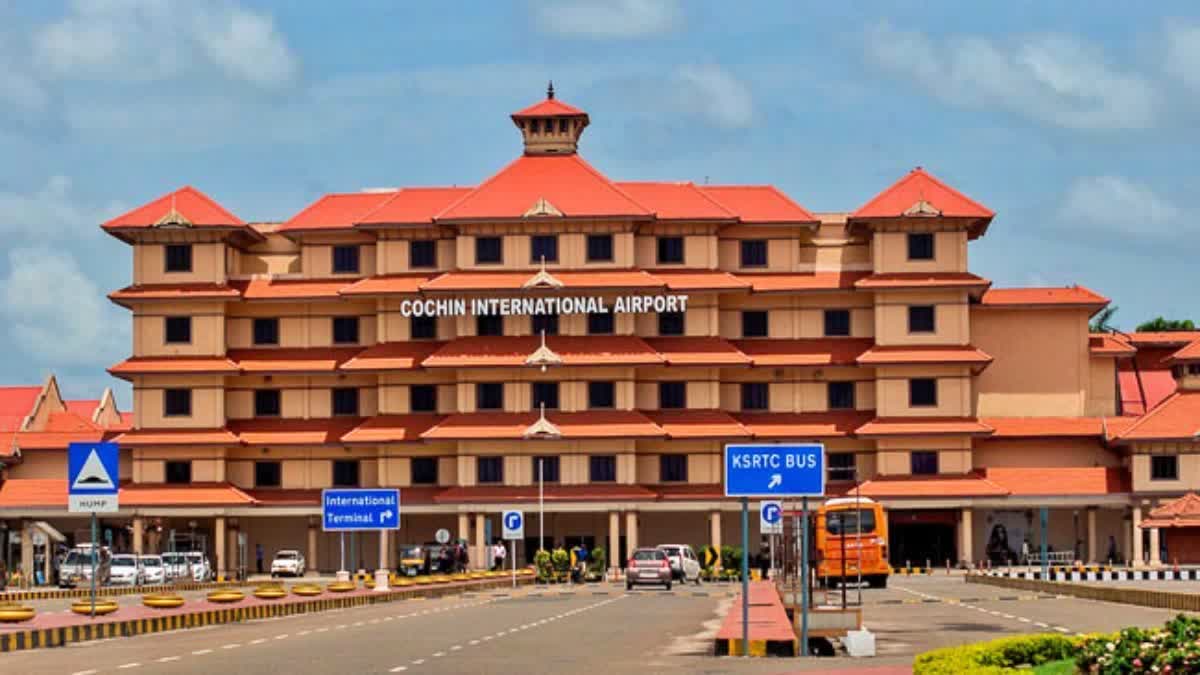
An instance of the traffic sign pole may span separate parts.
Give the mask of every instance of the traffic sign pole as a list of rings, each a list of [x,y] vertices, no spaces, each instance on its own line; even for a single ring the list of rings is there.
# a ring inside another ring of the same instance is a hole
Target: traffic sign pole
[[[749,600],[748,596],[749,582],[748,548],[749,544],[748,531],[749,527],[748,506],[748,498],[742,496],[741,500],[742,510],[742,555],[741,564],[742,586],[742,634],[743,656],[749,657]]]
[[[517,583],[517,567],[515,553],[515,540],[510,540],[510,557],[512,561],[512,587],[516,589]]]
[[[801,587],[802,606],[801,611],[801,652],[804,656],[808,656],[808,627],[809,595],[808,544],[808,497],[802,497],[800,532],[800,549]]]
[[[90,617],[94,619],[95,615],[96,599],[97,571],[98,552],[97,547],[97,542],[98,538],[97,533],[97,517],[95,512],[91,512],[91,517],[91,573],[90,596],[91,600]],[[46,555],[49,555],[49,539],[47,539]]]

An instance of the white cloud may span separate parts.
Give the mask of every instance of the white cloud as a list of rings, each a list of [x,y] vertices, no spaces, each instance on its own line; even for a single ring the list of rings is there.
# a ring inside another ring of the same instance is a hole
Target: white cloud
[[[1115,233],[1164,237],[1178,236],[1190,230],[1197,231],[1191,218],[1186,218],[1183,210],[1148,186],[1117,176],[1095,176],[1078,179],[1068,190],[1060,208],[1060,216],[1064,221],[1085,228],[1101,228]]]
[[[678,0],[567,0],[558,2],[540,1],[533,7],[537,26],[544,32],[566,37],[579,37],[600,39],[613,38],[639,38],[669,32],[681,23],[682,13]]]
[[[909,80],[929,94],[952,105],[980,109],[1001,109],[1058,126],[1076,129],[1136,129],[1151,126],[1157,114],[1157,92],[1147,77],[1113,68],[1092,47],[1070,36],[1047,34],[1032,36],[1006,45],[981,37],[961,36],[938,41],[920,32],[899,30],[884,21],[868,31],[865,40],[867,59],[882,70]]]
[[[1164,41],[1166,51],[1165,66],[1168,73],[1176,77],[1192,89],[1200,91],[1200,24],[1188,24],[1172,23],[1165,28]]]
[[[720,126],[736,128],[748,126],[753,119],[753,99],[748,87],[720,66],[685,66],[678,71],[676,82],[676,96],[681,107],[696,113]]]
[[[207,4],[166,0],[74,0],[67,16],[36,31],[33,36],[34,61],[47,76],[105,81],[159,81],[214,67],[232,79],[268,87],[282,86],[295,79],[299,63],[270,16],[254,12],[230,3]]]
[[[120,203],[112,203],[102,208],[81,204],[72,191],[72,182],[69,177],[58,175],[48,179],[45,185],[30,193],[6,192],[0,191],[0,234],[6,238],[15,236],[41,240],[86,238],[98,233],[98,225],[109,217],[124,210]]]
[[[9,254],[9,273],[0,286],[0,309],[14,342],[28,353],[51,367],[79,364],[94,365],[98,359],[117,358],[128,346],[129,322],[105,300],[104,294],[93,281],[83,273],[74,257],[70,253],[39,248],[11,250]]]

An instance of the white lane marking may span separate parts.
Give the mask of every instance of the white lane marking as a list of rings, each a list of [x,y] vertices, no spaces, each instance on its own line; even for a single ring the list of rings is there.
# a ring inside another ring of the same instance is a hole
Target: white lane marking
[[[1038,621],[1040,622],[1033,622],[1033,625],[1043,628],[1048,628],[1049,626],[1048,624]]]
[[[312,630],[305,630],[298,633],[299,636],[304,636],[308,635],[312,633]]]
[[[197,656],[211,653],[214,650],[210,649],[201,649],[203,650],[198,650],[191,652],[193,655],[197,655]]]
[[[139,667],[142,665],[140,662],[133,662],[124,664],[117,666],[118,669],[129,669]]]
[[[476,639],[472,640],[467,644],[474,646],[474,645],[478,645],[480,642],[480,640]]]
[[[445,656],[445,652],[435,652],[432,656],[436,658],[437,657],[441,657]]]
[[[224,645],[220,648],[227,650],[235,649],[240,647],[241,645],[238,643],[232,643]]]
[[[1018,621],[1025,623],[1031,623],[1031,620],[1027,618],[1023,617],[1017,617]]]
[[[351,625],[355,627],[359,627],[365,624],[363,621],[358,621],[351,624]]]
[[[157,662],[162,663],[166,663],[180,660],[182,658],[178,656],[168,656],[157,659]]]
[[[424,663],[426,661],[423,659],[417,659],[412,662],[413,665],[420,665]]]
[[[407,670],[407,666],[398,666],[389,670],[391,671],[388,671],[394,673],[398,672],[402,672],[406,670]]]
[[[1002,614],[1003,618],[1010,619],[1016,618],[1013,616],[1015,615],[1010,614]]]
[[[255,645],[260,644],[266,642],[266,638],[258,638],[260,639],[256,639],[249,642],[250,645]]]
[[[95,675],[98,671],[93,669],[93,670],[78,671],[71,675]]]
[[[386,616],[388,617],[384,617],[383,620],[385,622],[391,621],[395,618],[391,616]]]
[[[346,629],[348,625],[344,624],[340,624],[333,627],[336,630]]]
[[[282,634],[275,636],[274,640],[281,640],[285,639],[289,637],[289,634]]]
[[[992,611],[988,611],[989,614],[993,616],[1000,616],[1001,612],[993,610]]]
[[[493,639],[493,636],[489,635],[490,636],[485,636],[481,639],[484,641],[489,641]]]
[[[316,629],[316,631],[314,632],[321,633],[326,632],[330,629],[327,627],[323,627]]]
[[[1054,625],[1053,630],[1063,633],[1067,633],[1071,632],[1067,628],[1060,626],[1055,626]]]
[[[455,645],[450,648],[450,651],[457,651],[462,649],[462,645]]]

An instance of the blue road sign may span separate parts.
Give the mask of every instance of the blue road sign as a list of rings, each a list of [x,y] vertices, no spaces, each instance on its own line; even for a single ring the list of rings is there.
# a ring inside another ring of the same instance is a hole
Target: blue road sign
[[[782,502],[778,501],[763,501],[760,505],[760,530],[762,534],[782,534],[782,514],[783,516]]]
[[[400,489],[324,489],[322,495],[323,531],[386,530],[399,529],[400,505]]]
[[[825,485],[825,468],[824,445],[817,443],[787,445],[731,444],[725,446],[725,495],[733,497],[780,497],[823,496]]]
[[[512,539],[521,539],[524,537],[523,530],[523,512],[512,510],[502,512],[503,538],[507,540]]]
[[[114,512],[118,510],[119,466],[119,452],[118,445],[114,443],[70,443],[68,447],[68,491],[70,512]]]

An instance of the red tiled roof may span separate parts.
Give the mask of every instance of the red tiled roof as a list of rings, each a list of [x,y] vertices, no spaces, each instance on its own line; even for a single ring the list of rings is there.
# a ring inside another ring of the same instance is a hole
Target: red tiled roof
[[[56,431],[18,432],[13,435],[16,446],[22,450],[65,450],[70,443],[78,442],[91,443],[98,442],[104,439],[106,431],[93,427],[89,429],[81,429],[73,431]]]
[[[1009,494],[1006,489],[976,473],[959,475],[911,476],[880,476],[862,483],[859,488],[859,492],[863,497],[880,498],[923,498],[987,496],[1001,496]]]
[[[1176,347],[1185,345],[1200,338],[1200,331],[1164,331],[1162,332],[1134,332],[1121,334],[1129,343],[1139,347],[1146,346],[1152,346],[1163,347],[1172,346]]]
[[[818,223],[818,219],[810,212],[773,186],[769,185],[705,185],[698,188],[703,192],[717,201],[728,210],[736,214],[741,222],[754,224],[791,223]]]
[[[105,222],[102,226],[105,229],[130,228],[147,228],[154,227],[170,215],[173,211],[193,226],[239,227],[246,225],[243,221],[206,195],[193,187],[186,186]]]
[[[424,283],[431,278],[427,275],[397,274],[365,278],[340,289],[340,295],[348,296],[417,294]]]
[[[873,274],[854,282],[855,288],[870,290],[890,290],[944,288],[987,288],[991,282],[972,273],[936,272],[926,273],[920,272],[912,273],[893,273]]]
[[[653,486],[658,495],[660,501],[676,501],[699,500],[707,501],[725,499],[724,488],[723,484],[676,484],[672,483]]]
[[[638,411],[607,411],[561,412],[551,411],[546,413],[547,420],[560,430],[562,439],[607,438],[662,438],[665,432]],[[428,440],[513,439],[522,439],[527,429],[540,419],[538,413],[475,412],[451,415],[438,425],[421,435]]]
[[[1130,492],[1131,488],[1126,471],[1119,467],[1090,466],[1092,467],[990,467],[984,470],[984,477],[1014,495],[1038,495],[1051,496],[1116,494]]]
[[[719,270],[649,270],[650,274],[666,284],[667,289],[674,291],[708,291],[745,290],[750,288],[751,284],[743,278],[739,278],[727,272]]]
[[[1128,427],[1117,439],[1121,441],[1172,440],[1185,441],[1200,440],[1200,391],[1180,391],[1172,395]]]
[[[127,447],[139,446],[180,445],[239,445],[238,439],[226,429],[138,429],[125,432],[113,439],[119,444]]]
[[[339,366],[339,370],[354,371],[410,370],[420,368],[423,361],[443,346],[444,342],[418,340],[414,341],[376,344],[362,351]]]
[[[603,217],[626,216],[642,218],[650,213],[575,153],[560,155],[523,155],[436,216],[438,221],[455,220],[508,219],[521,218],[543,198],[566,217]]]
[[[650,501],[656,499],[656,493],[640,485],[606,484],[584,485],[545,485],[542,495],[545,502],[557,503],[561,502],[614,501]],[[439,504],[474,503],[487,503],[536,504],[540,498],[538,486],[486,486],[451,487],[436,495],[433,500]]]
[[[875,417],[875,411],[832,411],[815,413],[783,413],[753,412],[737,414],[735,418],[756,438],[765,439],[800,439],[849,436],[858,428]]]
[[[895,183],[877,195],[850,215],[850,219],[902,218],[921,202],[927,203],[943,217],[978,218],[989,220],[994,216],[994,212],[944,183],[919,166]]]
[[[292,372],[296,373],[315,372],[333,372],[365,350],[360,347],[315,347],[311,348],[261,348],[228,350],[227,355],[244,373],[273,373]]]
[[[299,506],[318,506],[321,502],[321,489],[282,489],[260,488],[244,491],[255,500],[257,506],[268,507]],[[433,504],[433,496],[443,489],[438,487],[403,487],[402,492],[402,501],[404,505],[428,505]]]
[[[359,218],[357,222],[358,226],[429,224],[434,223],[434,217],[450,205],[470,192],[473,187],[418,187],[414,188],[404,188],[392,194],[390,198],[371,211]]]
[[[341,437],[342,443],[388,443],[421,441],[421,435],[445,419],[442,415],[425,413],[426,414],[382,415],[369,418]]]
[[[1154,408],[1176,391],[1177,383],[1171,372],[1170,367],[1163,362],[1176,350],[1173,346],[1166,346],[1153,342],[1153,346],[1139,346],[1132,359],[1122,359],[1117,361],[1118,384],[1121,396],[1121,412],[1126,415],[1141,415]]]
[[[541,338],[532,336],[469,336],[451,340],[423,361],[422,365],[429,368],[448,367],[512,367],[525,365],[526,359],[540,347]],[[634,336],[592,336],[546,336],[546,347],[562,358],[562,366],[641,365],[663,363],[663,359],[641,338]]]
[[[870,338],[813,338],[805,339],[737,340],[734,345],[752,360],[753,365],[757,367],[777,367],[855,365],[857,358],[874,344],[874,340]]]
[[[665,289],[666,282],[640,270],[584,271],[558,271],[550,270],[549,274],[563,283],[565,288],[570,290]],[[536,275],[536,271],[520,272],[487,272],[462,271],[445,273],[421,285],[422,291],[505,291],[522,289],[524,284]]]
[[[586,116],[585,112],[575,107],[554,98],[550,97],[516,112],[512,113],[511,117],[516,118],[542,117],[555,116],[570,116],[575,115],[582,116]]]
[[[16,431],[31,412],[43,387],[39,386],[13,386],[9,387],[0,387],[0,432],[9,431]]]
[[[1200,339],[1197,339],[1172,354],[1167,360],[1168,363],[1190,362],[1200,360]]]
[[[1087,288],[1077,285],[1068,287],[1032,288],[992,288],[985,292],[981,299],[981,305],[991,307],[1076,307],[1092,309],[1097,311],[1109,303],[1109,299]]]
[[[147,484],[131,484],[121,485],[119,492],[120,503],[124,506],[222,506],[245,505],[254,503],[253,498],[244,491],[229,483],[193,483],[185,485]]]
[[[732,343],[722,338],[703,336],[679,336],[677,337],[651,337],[645,338],[646,343],[662,357],[666,364],[676,366],[715,366],[750,365],[751,360]]]
[[[0,508],[67,507],[67,479],[10,479],[0,480]]]
[[[108,294],[109,299],[115,303],[125,306],[131,301],[221,300],[238,298],[240,294],[238,289],[223,284],[205,283],[193,283],[189,284],[163,284],[130,286]]]
[[[1200,497],[1191,491],[1181,497],[1164,504],[1154,509],[1148,514],[1148,518],[1140,523],[1140,527],[1144,528],[1179,527],[1195,527],[1200,526]]]
[[[64,400],[67,411],[86,420],[90,420],[95,411],[100,405],[100,399],[94,399],[90,400]]]
[[[990,438],[1080,437],[1104,437],[1107,425],[1106,418],[1100,417],[985,417],[979,421],[995,430]],[[1118,422],[1123,418],[1107,418]]]
[[[109,368],[108,372],[117,377],[126,377],[142,374],[189,374],[212,373],[238,373],[238,367],[226,357],[216,356],[211,357],[201,356],[173,356],[171,357],[132,357]]]
[[[839,291],[852,290],[858,280],[870,276],[870,272],[862,271],[842,272],[784,273],[740,274],[739,278],[750,283],[753,293],[772,293],[814,291]]]
[[[1089,338],[1089,350],[1092,355],[1101,356],[1115,356],[1120,357],[1133,355],[1137,350],[1119,335],[1108,333],[1090,333]]]
[[[331,194],[324,195],[279,226],[275,231],[280,232],[332,230],[343,230],[352,228],[359,220],[396,195],[394,191],[386,192],[366,192]]]
[[[876,418],[855,430],[855,435],[864,437],[926,435],[969,435],[978,436],[992,434],[992,428],[974,418],[922,417],[906,417],[902,418]]]
[[[857,358],[857,364],[870,366],[879,365],[938,364],[954,364],[981,365],[991,363],[993,358],[981,350],[969,345],[923,345],[901,346],[882,346],[876,345]]]
[[[659,410],[645,412],[646,416],[665,431],[668,438],[679,439],[730,438],[746,438],[750,436],[750,432],[728,413],[717,410]]]
[[[264,300],[327,299],[337,299],[340,291],[351,284],[352,280],[330,279],[295,279],[255,278],[248,281],[235,281],[230,283],[240,290],[242,298],[247,301]]]
[[[328,445],[339,444],[342,437],[360,424],[363,419],[352,417],[304,419],[291,418],[228,420],[227,427],[229,432],[237,436],[239,441],[244,445],[265,446],[294,445]]]
[[[711,220],[734,221],[738,216],[720,204],[691,182],[616,182],[617,187],[641,204],[655,213],[657,220],[684,220],[691,221]]]

